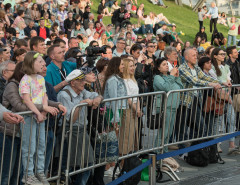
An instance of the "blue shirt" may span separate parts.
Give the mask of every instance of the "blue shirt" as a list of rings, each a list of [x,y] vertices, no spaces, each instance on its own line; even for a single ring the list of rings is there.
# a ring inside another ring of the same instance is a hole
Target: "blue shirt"
[[[57,96],[58,101],[62,103],[67,109],[66,118],[67,122],[67,126],[69,126],[69,123],[72,109],[77,105],[79,105],[82,100],[89,99],[93,99],[100,95],[97,94],[99,93],[94,92],[90,92],[85,89],[79,94],[78,94],[72,89],[70,85],[67,85],[67,86],[63,88],[69,90],[71,97],[70,96],[67,92],[63,91],[60,91]],[[86,106],[82,106],[83,108],[79,110],[80,112],[80,116],[73,124],[73,126],[80,126],[80,128],[84,128],[85,123],[86,125],[88,124],[88,120],[84,118],[86,118],[87,111]]]
[[[212,8],[211,6],[207,14],[207,15],[211,15],[211,19],[218,18],[218,8],[216,7]]]
[[[55,86],[62,82],[62,78],[61,77],[62,75],[60,71],[59,67],[57,67],[52,61],[47,67],[47,73],[45,79],[48,83],[52,84],[52,86]],[[75,69],[76,69],[76,63],[65,61],[62,64],[62,70],[66,72],[66,76],[65,74],[63,74],[65,77]]]

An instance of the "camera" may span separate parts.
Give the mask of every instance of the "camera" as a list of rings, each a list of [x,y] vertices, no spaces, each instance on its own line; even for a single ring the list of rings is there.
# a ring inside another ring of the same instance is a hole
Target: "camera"
[[[106,46],[100,47],[94,47],[90,46],[86,48],[87,52],[87,56],[90,57],[91,57],[98,54],[105,53],[106,53]]]

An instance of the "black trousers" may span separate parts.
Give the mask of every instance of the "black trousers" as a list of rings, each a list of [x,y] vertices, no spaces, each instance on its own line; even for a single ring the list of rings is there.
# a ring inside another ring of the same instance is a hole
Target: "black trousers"
[[[212,32],[212,24],[214,24],[214,30],[216,30],[218,28],[216,27],[218,18],[214,18],[210,20],[210,32]]]
[[[199,31],[200,33],[202,26],[203,28],[203,21],[199,21]]]

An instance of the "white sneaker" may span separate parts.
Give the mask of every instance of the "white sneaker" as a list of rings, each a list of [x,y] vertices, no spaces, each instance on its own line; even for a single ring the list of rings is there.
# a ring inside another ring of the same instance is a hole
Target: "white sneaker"
[[[36,174],[36,178],[41,182],[42,182],[43,185],[50,185],[49,182],[48,182],[46,177],[44,173],[38,173],[40,174]]]
[[[38,180],[35,176],[36,175],[31,175],[33,176],[26,176],[28,177],[25,176],[23,177],[22,182],[27,185],[43,185],[43,183]]]

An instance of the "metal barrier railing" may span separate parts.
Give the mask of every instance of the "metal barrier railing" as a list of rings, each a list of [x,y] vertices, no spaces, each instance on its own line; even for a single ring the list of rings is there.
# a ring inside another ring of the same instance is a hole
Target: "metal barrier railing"
[[[239,118],[236,122],[237,113],[238,115],[236,104],[239,93],[239,86],[234,86],[231,88],[224,88],[217,91],[210,87],[203,88],[183,89],[178,91],[162,92],[156,92],[118,98],[104,100],[100,106],[96,109],[89,108],[86,103],[77,105],[73,108],[69,119],[64,118],[59,122],[59,118],[52,119],[49,115],[45,125],[45,148],[44,153],[45,173],[50,181],[54,180],[60,182],[61,177],[65,176],[64,180],[68,185],[71,177],[86,171],[108,164],[113,165],[115,161],[154,151],[161,153],[166,152],[168,146],[179,144],[180,147],[187,143],[197,140],[222,136],[235,132],[235,129],[239,129]],[[13,134],[8,136],[6,123],[4,130],[0,133],[3,138],[0,145],[0,174],[1,184],[11,184],[13,170],[12,166],[18,162],[17,169],[14,165],[14,175],[17,174],[16,185],[22,178],[21,162],[22,154],[22,139],[24,135],[33,135],[32,131],[29,133],[20,132],[25,129],[21,129],[18,125],[14,125]],[[35,117],[29,112],[18,113],[25,117],[30,114],[31,126]],[[32,148],[28,147],[28,161],[27,168],[29,165],[29,154]],[[211,106],[210,110],[205,107],[205,101]],[[5,168],[5,161],[9,161],[8,165],[11,168]],[[9,136],[11,140],[11,145],[6,145],[9,140]],[[34,158],[36,165],[39,158]],[[18,155],[16,158],[14,152],[16,150]],[[155,127],[153,130],[149,129],[150,126]],[[18,141],[18,148],[14,150]],[[158,117],[157,113],[163,116]],[[6,155],[6,151],[11,153]]]
[[[36,119],[32,112],[28,111],[29,112],[19,112],[18,114],[24,117],[26,123],[21,123],[17,125],[16,124],[12,125],[12,128],[7,128],[11,125],[3,122],[2,121],[3,131],[1,128],[0,135],[1,139],[0,140],[0,185],[15,184],[20,184],[21,181],[24,180],[24,174],[32,173],[36,175],[38,169],[38,165],[44,166],[43,172],[46,176],[48,181],[52,181],[55,180],[59,181],[61,176],[61,166],[63,147],[64,134],[66,119],[63,117],[61,126],[62,130],[59,130],[58,117],[47,116],[47,120],[43,123],[36,125],[34,121]],[[44,145],[42,148],[41,158],[43,158],[43,164],[38,164],[39,159],[38,154],[40,146],[40,142]],[[39,126],[43,126],[42,130],[45,131],[40,134]],[[30,144],[23,147],[24,142],[28,142]],[[59,143],[58,152],[57,150],[56,143]],[[24,155],[25,160],[23,160],[23,153]],[[26,150],[23,149],[27,146]],[[56,155],[58,156],[56,161]],[[37,129],[35,128],[37,125]],[[57,163],[53,163],[57,161]]]

